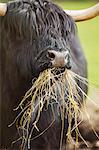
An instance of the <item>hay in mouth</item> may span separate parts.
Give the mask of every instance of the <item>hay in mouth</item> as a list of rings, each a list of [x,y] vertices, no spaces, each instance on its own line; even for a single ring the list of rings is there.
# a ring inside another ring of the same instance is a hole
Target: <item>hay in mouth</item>
[[[54,69],[48,69],[42,72],[39,76],[34,82],[32,86],[27,92],[17,108],[14,110],[21,109],[20,113],[19,114],[11,125],[16,122],[16,125],[17,129],[22,131],[18,140],[22,140],[21,148],[24,149],[27,144],[30,149],[31,141],[39,137],[49,129],[54,122],[55,121],[54,110],[53,113],[53,120],[47,128],[41,133],[37,136],[33,138],[32,137],[34,129],[35,128],[39,133],[39,129],[37,125],[42,114],[43,109],[45,105],[48,106],[50,105],[53,106],[53,103],[57,103],[57,104],[62,123],[61,135],[60,144],[60,150],[62,147],[63,135],[64,125],[65,127],[64,118],[68,118],[68,129],[66,137],[67,137],[67,142],[72,142],[76,147],[78,143],[78,137],[82,138],[83,141],[87,144],[86,142],[81,135],[78,127],[81,122],[82,122],[83,118],[81,110],[79,109],[79,105],[83,107],[85,107],[86,106],[81,103],[81,96],[79,95],[79,91],[83,94],[83,98],[88,97],[81,88],[80,88],[75,79],[76,79],[85,84],[86,85],[88,85],[88,80],[82,77],[69,70],[66,70],[63,72],[53,68]],[[72,132],[75,130],[76,135],[75,136],[75,143],[72,136]],[[31,121],[31,118],[32,120],[34,115],[34,119],[33,121],[31,130],[29,129]],[[78,119],[79,113],[82,117],[82,118],[78,123]],[[72,121],[74,118],[74,126],[72,126]]]

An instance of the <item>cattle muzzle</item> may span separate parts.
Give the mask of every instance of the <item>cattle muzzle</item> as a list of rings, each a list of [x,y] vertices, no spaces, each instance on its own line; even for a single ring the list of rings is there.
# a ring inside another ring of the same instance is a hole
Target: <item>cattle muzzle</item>
[[[48,50],[47,56],[50,60],[52,64],[53,67],[57,67],[71,69],[70,59],[70,55],[68,51],[59,52],[59,51],[52,50]]]

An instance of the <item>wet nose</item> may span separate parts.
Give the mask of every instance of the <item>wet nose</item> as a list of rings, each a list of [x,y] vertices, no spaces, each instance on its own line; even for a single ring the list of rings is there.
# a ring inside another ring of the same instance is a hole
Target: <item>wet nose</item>
[[[47,56],[50,60],[54,68],[55,67],[66,67],[67,69],[71,69],[70,60],[70,55],[68,51],[64,52],[61,52],[53,50],[48,50]]]

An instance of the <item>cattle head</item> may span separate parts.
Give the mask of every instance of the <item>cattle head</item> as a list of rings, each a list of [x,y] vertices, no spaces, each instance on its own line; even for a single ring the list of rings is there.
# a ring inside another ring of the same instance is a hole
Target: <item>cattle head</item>
[[[73,20],[70,16],[66,15],[64,11],[63,11],[55,5],[47,1],[40,1],[42,0],[37,1],[19,0],[21,1],[9,2],[7,5],[7,11],[1,22],[3,22],[2,30],[4,29],[7,34],[7,42],[11,37],[8,47],[12,48],[13,50],[12,54],[13,53],[16,46],[16,48],[15,53],[13,58],[16,64],[19,68],[19,71],[22,76],[27,74],[25,73],[29,72],[27,76],[31,75],[32,78],[39,75],[39,73],[48,68],[56,67],[59,68],[65,68],[69,69],[71,68],[70,59],[70,44],[72,36],[73,35],[75,34],[76,30],[75,25]],[[0,5],[5,8],[6,11],[6,4]],[[4,11],[0,14],[4,15]]]
[[[53,67],[65,68],[69,69],[73,66],[71,64],[70,43],[74,34],[75,34],[76,30],[75,25],[73,20],[70,16],[66,15],[64,11],[63,11],[55,5],[47,1],[42,0],[36,1],[32,1],[24,0],[22,1],[10,2],[7,4],[1,4],[0,6],[1,12],[0,10],[0,15],[3,16],[5,15],[5,19],[3,19],[5,22],[6,30],[6,32],[10,35],[7,37],[11,37],[14,38],[14,42],[12,38],[12,41],[13,45],[16,44],[23,48],[24,46],[24,50],[23,50],[19,48],[16,49],[20,49],[19,55],[16,56],[18,64],[17,65],[21,66],[21,70],[20,71],[23,75],[26,71],[22,72],[23,68],[25,69],[23,70],[28,70],[29,74],[33,73],[32,74],[32,78],[34,73],[35,75],[39,74],[42,71],[48,68]],[[94,16],[98,14],[99,14],[99,12],[94,15]],[[22,41],[24,41],[23,45],[22,46]],[[22,61],[25,59],[27,62]],[[6,24],[9,24],[8,27]],[[79,18],[76,18],[75,22],[76,20]],[[22,57],[26,57],[26,59],[24,58]],[[94,10],[96,10],[95,7]],[[80,20],[82,20],[81,17]],[[77,17],[77,13],[76,16]]]

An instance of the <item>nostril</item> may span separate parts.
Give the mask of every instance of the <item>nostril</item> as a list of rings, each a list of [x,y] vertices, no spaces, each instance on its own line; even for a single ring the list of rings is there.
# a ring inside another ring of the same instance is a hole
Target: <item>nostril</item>
[[[49,56],[47,57],[53,60],[55,58],[55,54],[52,52],[48,52],[47,56]]]
[[[69,60],[70,58],[70,54],[67,53],[65,56],[65,59]]]
[[[66,55],[65,58],[66,60],[68,57],[68,55]]]
[[[71,66],[66,66],[67,69],[71,69]]]
[[[72,69],[70,68],[72,67],[69,61],[66,65],[67,70],[68,69]]]

